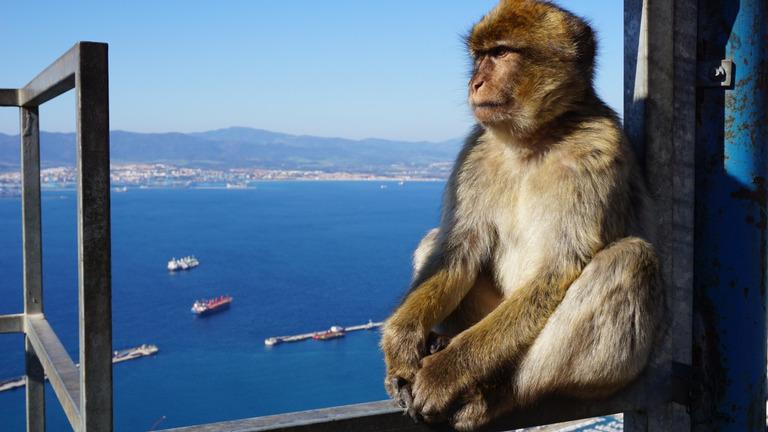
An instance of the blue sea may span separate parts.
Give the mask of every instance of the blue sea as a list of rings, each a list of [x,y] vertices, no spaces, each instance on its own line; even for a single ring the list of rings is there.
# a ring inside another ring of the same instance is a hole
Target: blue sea
[[[265,347],[265,337],[298,333],[383,320],[398,302],[409,282],[411,254],[422,235],[437,224],[443,183],[313,182],[262,182],[244,190],[196,189],[175,190],[133,189],[112,195],[113,311],[113,345],[116,350],[148,343],[160,347],[157,355],[114,365],[115,426],[117,431],[135,431],[182,426],[384,399],[382,357],[378,347],[378,331],[362,331],[324,342],[309,341]],[[46,316],[76,362],[77,351],[76,195],[73,191],[51,190],[43,192],[44,300]],[[21,210],[19,198],[1,198],[0,203],[0,314],[22,312]],[[24,430],[24,390],[0,391],[0,430],[14,432]],[[23,374],[23,336],[0,334],[0,380]],[[189,310],[194,300],[224,294],[235,297],[231,309],[206,318],[196,318]],[[51,388],[47,387],[47,419],[50,432],[70,430]],[[171,257],[197,255],[202,265],[191,271],[171,275],[164,266]]]

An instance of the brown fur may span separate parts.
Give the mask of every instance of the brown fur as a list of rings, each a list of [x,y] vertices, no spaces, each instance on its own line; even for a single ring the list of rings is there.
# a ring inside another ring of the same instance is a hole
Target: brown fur
[[[472,430],[511,410],[530,405],[549,393],[591,397],[608,395],[632,381],[645,366],[664,308],[649,220],[650,204],[638,169],[615,114],[596,95],[592,85],[595,48],[594,33],[584,21],[550,3],[530,0],[504,0],[474,27],[467,42],[475,66],[469,86],[469,100],[479,124],[467,139],[446,188],[440,227],[428,233],[414,254],[414,279],[410,292],[386,323],[381,343],[387,367],[386,389],[415,417],[431,421],[447,420],[459,430]],[[428,356],[429,334],[432,329],[454,336],[445,348]]]

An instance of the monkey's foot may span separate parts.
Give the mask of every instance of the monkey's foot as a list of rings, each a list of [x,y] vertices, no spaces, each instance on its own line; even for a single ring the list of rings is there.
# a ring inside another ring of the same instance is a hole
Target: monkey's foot
[[[491,416],[488,402],[478,388],[469,388],[462,399],[461,404],[449,420],[450,425],[458,431],[471,431],[476,430],[490,422]]]

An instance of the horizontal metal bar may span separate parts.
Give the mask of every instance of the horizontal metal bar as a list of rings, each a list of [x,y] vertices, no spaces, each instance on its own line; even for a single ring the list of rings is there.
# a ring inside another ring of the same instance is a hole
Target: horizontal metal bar
[[[346,431],[359,430],[368,432],[391,431],[424,431],[429,430],[425,426],[414,424],[409,418],[404,416],[402,409],[397,408],[390,400],[323,409],[314,410],[269,416],[187,427],[166,430],[166,432],[210,432],[233,431],[244,432],[267,431],[311,430],[316,432],[329,431]]]
[[[18,106],[18,89],[0,89],[0,106]]]
[[[0,334],[5,333],[24,333],[24,314],[13,314],[11,315],[0,315]]]
[[[269,416],[172,429],[165,432],[222,432],[227,431],[250,432],[275,431],[288,432],[302,431],[311,432],[352,431],[363,430],[367,432],[409,432],[442,430],[437,428],[415,423],[390,401],[375,402]],[[502,431],[563,422],[607,415],[633,410],[641,410],[672,401],[687,391],[679,387],[687,385],[672,375],[672,367],[648,370],[632,385],[618,394],[605,400],[586,401],[560,398],[551,398],[536,405],[511,414],[484,431]]]
[[[79,63],[80,42],[65,53],[38,75],[23,88],[19,90],[18,99],[18,105],[28,107],[37,106],[75,87],[75,76]]]
[[[79,405],[80,397],[79,371],[45,318],[42,314],[27,316],[25,322],[26,333],[42,365],[70,423],[76,431],[80,430],[81,420]]]

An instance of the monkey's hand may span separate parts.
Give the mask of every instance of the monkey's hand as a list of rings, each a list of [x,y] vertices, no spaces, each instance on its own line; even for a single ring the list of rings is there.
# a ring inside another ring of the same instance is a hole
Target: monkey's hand
[[[464,393],[473,393],[474,382],[463,365],[456,344],[449,344],[445,349],[422,359],[421,367],[417,373],[413,383],[413,408],[426,422],[437,422],[449,420],[451,411],[454,407],[454,403],[472,396]]]
[[[390,319],[385,325],[383,331],[381,345],[384,355],[386,366],[385,388],[389,395],[402,407],[408,410],[412,417],[416,414],[412,410],[412,399],[411,386],[419,366],[420,359],[426,354],[426,336],[424,331],[414,325],[399,325],[394,319]]]

